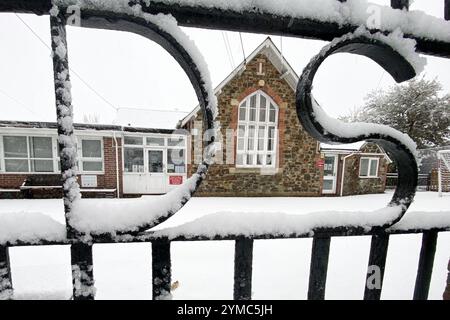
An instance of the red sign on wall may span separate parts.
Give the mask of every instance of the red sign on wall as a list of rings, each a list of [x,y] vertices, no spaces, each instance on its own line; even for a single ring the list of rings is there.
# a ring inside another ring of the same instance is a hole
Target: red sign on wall
[[[183,182],[183,177],[181,176],[169,176],[169,184],[172,185],[181,185]]]
[[[316,162],[316,167],[321,168],[325,167],[324,166],[324,159],[318,159]]]

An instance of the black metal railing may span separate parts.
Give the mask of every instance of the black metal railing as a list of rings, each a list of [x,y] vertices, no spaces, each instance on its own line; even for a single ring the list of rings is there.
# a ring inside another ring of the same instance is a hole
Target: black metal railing
[[[370,266],[376,266],[380,269],[381,285],[373,288],[365,285],[364,300],[379,300],[382,292],[383,279],[390,235],[422,234],[422,243],[418,265],[413,299],[418,300],[427,299],[429,291],[438,236],[439,232],[450,231],[450,226],[446,228],[399,230],[393,229],[376,232],[366,232],[362,229],[350,231],[342,228],[324,229],[317,229],[309,232],[287,235],[262,234],[249,237],[238,234],[212,237],[200,236],[178,236],[172,239],[165,237],[156,237],[150,233],[132,237],[117,238],[114,242],[104,239],[97,239],[94,243],[152,243],[152,285],[153,299],[160,299],[166,297],[171,292],[171,243],[181,241],[210,241],[231,240],[235,242],[234,266],[234,290],[233,297],[237,300],[250,300],[252,289],[253,249],[254,240],[313,238],[311,256],[308,291],[307,298],[313,300],[321,300],[325,298],[325,291],[331,238],[336,237],[361,236],[372,236],[368,264],[367,278],[371,277]],[[66,241],[39,243],[35,245],[71,245],[71,262],[77,272],[74,278],[73,299],[94,299],[94,286],[92,244],[76,243],[68,239]],[[9,248],[28,244],[15,243],[0,246],[0,297],[12,297],[12,272],[8,255]]]
[[[9,259],[9,248],[16,246],[49,245],[71,245],[73,299],[95,299],[92,247],[96,243],[117,243],[148,242],[152,243],[152,275],[153,299],[164,298],[171,291],[171,260],[170,249],[172,241],[198,241],[235,240],[234,277],[234,299],[243,300],[251,299],[253,242],[258,239],[313,238],[308,294],[308,299],[324,299],[331,237],[370,235],[372,238],[368,266],[379,266],[383,278],[390,234],[422,233],[422,243],[415,285],[414,299],[427,299],[429,289],[437,240],[439,232],[450,231],[450,226],[428,229],[397,230],[388,225],[368,230],[359,227],[318,228],[305,233],[296,233],[288,235],[262,234],[249,237],[239,234],[212,237],[200,236],[179,236],[175,238],[160,236],[148,232],[127,232],[122,236],[96,235],[88,238],[70,224],[71,205],[75,199],[69,185],[76,187],[75,173],[71,171],[75,166],[75,155],[62,152],[61,157],[61,170],[63,179],[67,237],[64,241],[46,241],[3,243],[0,247],[0,298],[13,298],[12,271]],[[171,13],[180,25],[213,29],[221,29],[318,39],[328,41],[355,30],[358,25],[342,25],[332,22],[318,21],[306,18],[279,16],[258,9],[237,11],[189,5],[181,1],[176,6],[154,0],[148,6],[145,1],[130,1],[130,6],[139,3],[145,13]],[[173,37],[150,25],[142,19],[107,10],[87,8],[81,12],[83,27],[124,30],[138,33],[156,41],[172,54],[188,74],[205,112],[205,128],[212,127],[213,117],[205,108],[209,98],[204,88],[197,68],[189,55]],[[73,136],[73,126],[63,119],[72,115],[71,96],[65,94],[69,77],[67,51],[56,49],[61,45],[67,48],[65,7],[60,7],[59,14],[50,16],[52,43],[55,89],[58,125],[58,134],[62,150],[68,146],[63,141]],[[2,0],[0,4],[0,12],[48,14],[53,5],[51,0]],[[397,201],[404,195],[410,203],[414,195],[414,188],[417,183],[414,179],[415,164],[406,153],[399,154],[397,166],[405,165],[412,175],[401,178],[397,186]],[[450,43],[410,34],[405,36],[416,39],[418,51],[427,54],[450,58]],[[366,286],[363,299],[379,300],[383,285],[372,289]],[[393,9],[408,9],[410,1],[400,0],[390,0]],[[404,67],[404,73],[413,76],[410,68],[397,56],[397,61],[391,61],[392,67]],[[444,0],[445,19],[450,20],[450,0]],[[308,132],[315,131],[317,138],[324,138],[325,134],[312,124]],[[368,43],[372,46],[378,46],[378,54],[388,52],[389,48],[380,46],[376,43]],[[395,153],[398,140],[385,140]],[[142,231],[160,222],[138,227]],[[310,120],[311,114],[305,113],[305,119]],[[308,92],[305,76],[305,98]],[[333,136],[334,141],[340,141],[338,136]],[[189,200],[182,198],[182,204]],[[319,66],[312,64],[311,69]],[[55,1],[61,5],[65,2]],[[347,47],[353,43],[345,43]],[[408,187],[403,185],[406,180]]]

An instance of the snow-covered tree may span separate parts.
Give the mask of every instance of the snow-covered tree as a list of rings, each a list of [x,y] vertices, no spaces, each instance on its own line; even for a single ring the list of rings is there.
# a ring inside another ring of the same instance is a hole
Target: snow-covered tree
[[[377,90],[369,94],[366,98],[365,105],[353,111],[350,116],[341,119],[350,122],[359,121],[377,123],[388,125],[398,130],[408,134],[417,144],[419,148],[438,146],[448,144],[450,140],[450,94],[441,94],[442,90],[442,86],[436,79],[428,80],[422,77],[409,81],[404,84],[392,86],[386,90]]]

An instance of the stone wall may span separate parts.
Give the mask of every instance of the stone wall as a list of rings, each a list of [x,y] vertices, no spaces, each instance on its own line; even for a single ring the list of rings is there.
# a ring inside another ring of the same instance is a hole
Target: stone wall
[[[369,194],[370,193],[382,193],[385,191],[386,177],[388,162],[377,145],[369,143],[361,147],[362,154],[356,154],[347,158],[345,162],[344,184],[343,191],[343,195]],[[361,157],[368,157],[363,153],[379,153],[379,156],[374,155],[370,155],[370,157],[375,157],[379,158],[378,169],[378,177],[374,178],[365,178],[359,177],[360,161]]]
[[[250,168],[236,168],[234,163],[227,163],[235,153],[236,137],[233,138],[233,148],[228,148],[228,154],[218,154],[223,164],[215,164],[211,167],[206,179],[202,184],[195,196],[317,196],[321,194],[323,170],[315,165],[320,158],[318,147],[318,142],[305,132],[298,120],[295,105],[295,91],[280,77],[281,75],[271,63],[268,58],[261,54],[247,63],[245,70],[240,74],[236,75],[228,84],[224,86],[218,95],[219,111],[218,119],[221,124],[221,135],[226,138],[226,129],[236,129],[238,120],[238,106],[246,97],[256,91],[261,90],[272,98],[279,108],[277,156],[275,171],[262,173],[260,169]],[[199,159],[199,153],[194,150],[195,141],[191,145],[191,160],[193,164],[188,167],[190,175],[196,170],[195,159]],[[201,132],[200,122],[202,116],[200,111],[195,118],[185,127],[189,129],[195,128]],[[262,74],[258,72],[259,63],[263,63],[263,70]]]

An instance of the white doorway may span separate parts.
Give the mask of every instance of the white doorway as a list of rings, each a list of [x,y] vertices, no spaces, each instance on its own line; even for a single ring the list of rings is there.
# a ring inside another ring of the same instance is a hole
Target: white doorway
[[[327,154],[329,155],[325,155],[324,162],[324,167],[323,186],[322,193],[325,194],[334,194],[336,193],[337,181],[337,163],[338,157],[337,155],[333,155]]]
[[[126,136],[123,155],[124,159],[123,186],[123,192],[127,194],[164,194],[181,184],[187,179],[186,166],[186,141],[185,137],[176,137],[160,135],[144,136],[135,136]]]

